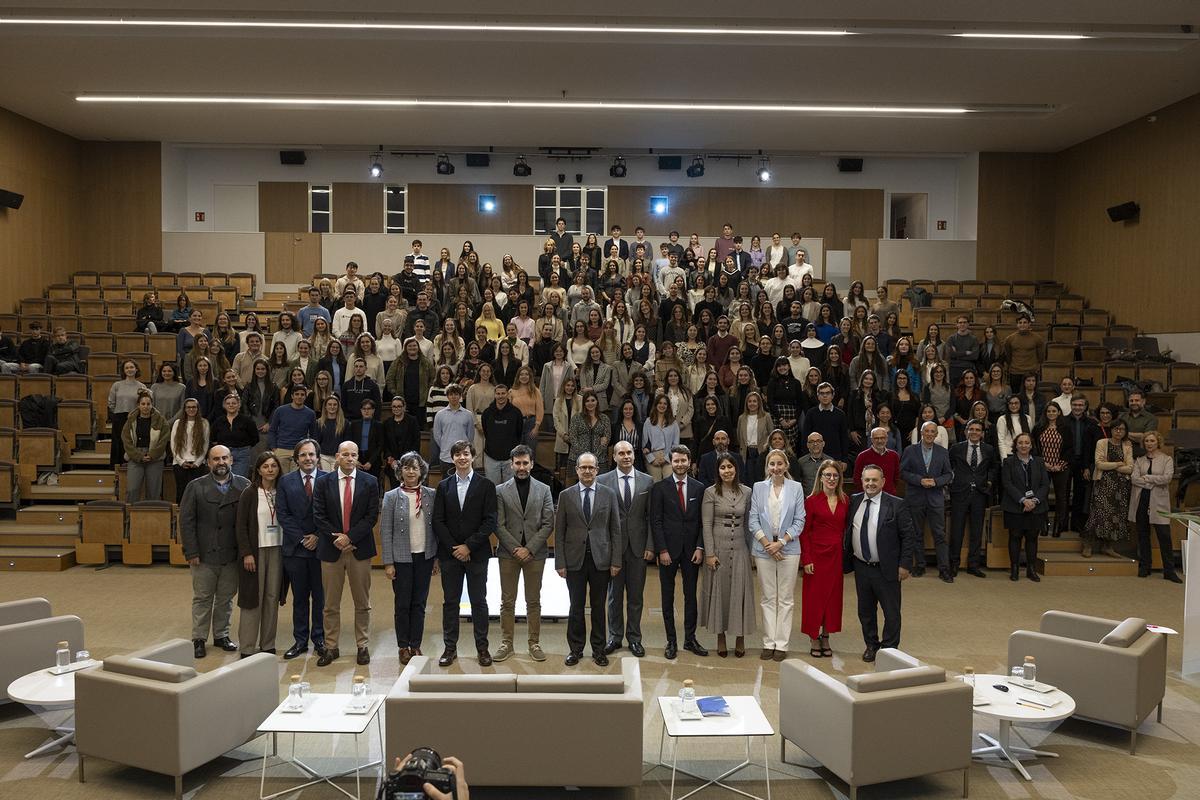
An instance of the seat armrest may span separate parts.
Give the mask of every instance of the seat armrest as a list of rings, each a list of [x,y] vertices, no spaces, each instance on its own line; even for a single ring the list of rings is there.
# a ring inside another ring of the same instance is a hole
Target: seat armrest
[[[51,617],[51,606],[47,599],[38,597],[0,603],[0,626],[5,626],[13,624]]]
[[[851,774],[852,708],[852,693],[845,685],[828,675],[798,660],[785,660],[780,666],[779,727],[781,735],[836,774],[848,780]]]
[[[926,666],[923,662],[908,654],[896,648],[883,648],[877,651],[874,669],[875,673]]]
[[[621,669],[625,687],[623,694],[637,698],[638,700],[642,700],[642,688],[641,684],[639,659],[635,658],[621,658]]]
[[[1120,621],[1061,611],[1051,610],[1044,613],[1041,619],[1039,630],[1044,633],[1066,638],[1096,643],[1118,625]]]
[[[1075,700],[1077,715],[1128,726],[1136,724],[1138,717],[1140,672],[1142,667],[1141,648],[1121,648],[1031,631],[1018,631],[1010,635],[1008,647],[1009,663],[1021,664],[1025,656],[1033,656],[1036,660],[1038,681],[1060,688]]]
[[[195,662],[194,655],[194,648],[190,640],[176,638],[158,643],[127,654],[128,658],[138,658],[183,667],[193,667]]]

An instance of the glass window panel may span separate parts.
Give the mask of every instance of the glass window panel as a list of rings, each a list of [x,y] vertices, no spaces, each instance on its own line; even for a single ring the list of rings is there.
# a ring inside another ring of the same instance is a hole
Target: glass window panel
[[[330,232],[330,227],[331,215],[327,213],[316,212],[312,214],[312,232],[319,233],[326,233]]]
[[[545,234],[554,229],[554,225],[557,214],[555,208],[539,208],[535,210],[535,218],[534,233],[539,234]]]
[[[576,208],[561,208],[561,216],[566,220],[566,230],[576,233],[581,231],[580,223],[581,219],[580,209]],[[551,220],[551,227],[553,227],[553,220]]]
[[[582,190],[575,188],[561,188],[559,194],[559,203],[561,207],[580,207],[582,199]]]
[[[588,189],[586,193],[587,201],[587,205],[589,209],[603,209],[605,205],[605,191],[602,189]]]
[[[552,207],[557,205],[557,190],[554,188],[535,188],[534,197],[535,206],[539,206]]]
[[[587,232],[591,232],[599,234],[603,231],[604,225],[604,215],[605,213],[603,209],[595,210],[589,209],[587,212]]]

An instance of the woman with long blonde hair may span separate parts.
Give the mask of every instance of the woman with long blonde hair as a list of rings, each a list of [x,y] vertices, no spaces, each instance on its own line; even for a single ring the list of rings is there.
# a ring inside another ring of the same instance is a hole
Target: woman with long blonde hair
[[[843,470],[839,461],[827,459],[820,464],[812,492],[805,501],[805,525],[800,537],[803,571],[801,629],[810,639],[810,657],[830,657],[833,653],[829,646],[829,634],[841,630],[843,583],[843,538],[850,501],[843,488]]]

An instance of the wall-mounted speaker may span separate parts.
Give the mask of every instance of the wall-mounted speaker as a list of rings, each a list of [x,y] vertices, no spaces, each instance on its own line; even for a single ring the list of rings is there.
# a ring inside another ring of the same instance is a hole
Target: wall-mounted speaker
[[[859,158],[839,158],[837,161],[837,167],[839,172],[848,173],[858,173],[863,171],[863,159]]]
[[[668,170],[677,171],[682,169],[682,156],[659,156],[658,161],[658,170]]]
[[[19,209],[24,199],[24,195],[5,190],[0,190],[0,207],[6,208]]]
[[[490,155],[486,153],[467,153],[465,156],[465,162],[467,167],[479,167],[481,168],[490,166]]]
[[[1140,212],[1140,207],[1134,200],[1108,208],[1107,211],[1108,216],[1112,222],[1119,222],[1131,220],[1137,218]]]
[[[306,153],[302,150],[280,150],[279,155],[281,165],[304,165],[306,162]]]

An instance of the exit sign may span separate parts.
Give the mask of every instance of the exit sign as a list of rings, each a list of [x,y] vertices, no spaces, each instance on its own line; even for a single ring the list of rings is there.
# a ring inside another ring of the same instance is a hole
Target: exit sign
[[[947,220],[936,220],[936,230],[943,231],[947,230]]]
[[[194,216],[196,222],[205,222],[205,212],[201,211],[197,211]]]

